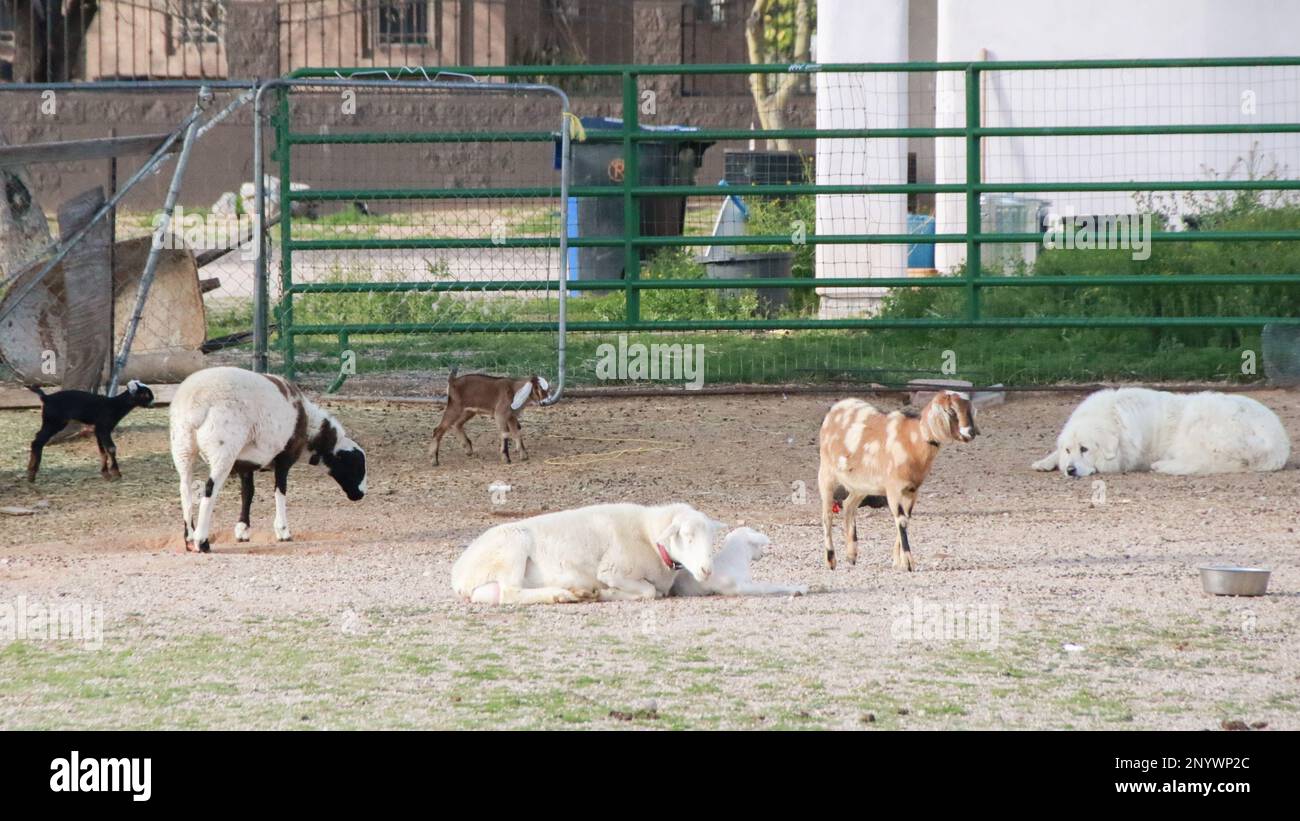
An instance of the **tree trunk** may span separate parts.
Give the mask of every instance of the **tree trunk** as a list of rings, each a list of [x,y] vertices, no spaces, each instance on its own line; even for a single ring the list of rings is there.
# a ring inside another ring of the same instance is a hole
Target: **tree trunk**
[[[806,79],[806,75],[786,73],[782,74],[749,74],[750,87],[760,127],[765,130],[787,128],[786,109],[791,96]],[[746,21],[745,34],[750,64],[772,63],[775,56],[765,45],[763,38],[763,17],[771,4],[771,0],[756,0]],[[810,0],[797,0],[795,8],[795,32],[792,62],[803,63],[808,61],[811,41]],[[793,150],[792,140],[779,138],[767,141],[767,147],[782,150]]]

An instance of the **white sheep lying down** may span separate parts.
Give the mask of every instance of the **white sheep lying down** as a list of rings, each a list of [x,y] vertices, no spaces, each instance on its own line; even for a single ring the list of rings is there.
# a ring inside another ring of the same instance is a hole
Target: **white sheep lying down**
[[[495,526],[474,540],[452,567],[452,587],[466,601],[495,604],[520,604],[651,599],[668,595],[681,568],[697,580],[706,582],[713,569],[713,540],[725,526],[684,503],[650,507],[633,504],[603,504],[546,514]]]
[[[334,418],[304,396],[297,387],[279,377],[231,367],[215,367],[196,372],[184,380],[178,388],[170,406],[170,433],[172,456],[179,476],[186,550],[195,544],[200,552],[209,552],[213,508],[218,491],[232,470],[241,477],[242,511],[234,532],[238,541],[248,541],[254,470],[274,470],[276,509],[274,527],[278,541],[291,539],[286,513],[287,471],[306,451],[313,465],[323,462],[350,500],[360,500],[366,492],[365,454]],[[209,475],[198,508],[197,522],[193,518],[193,471],[198,455],[209,465]]]

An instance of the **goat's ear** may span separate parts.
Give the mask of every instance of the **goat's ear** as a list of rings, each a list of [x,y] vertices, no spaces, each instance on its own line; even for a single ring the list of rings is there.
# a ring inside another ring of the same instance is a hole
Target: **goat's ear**
[[[321,462],[321,457],[319,453],[313,452],[309,459],[309,464],[313,465],[317,465]]]
[[[133,379],[128,382],[127,387],[127,392],[133,395],[137,393],[141,386],[141,383],[137,380]]]
[[[544,377],[538,376],[536,377],[543,392],[549,394],[549,383]]]
[[[533,385],[530,379],[520,389],[515,392],[511,405],[512,410],[519,410],[528,402],[533,390]]]

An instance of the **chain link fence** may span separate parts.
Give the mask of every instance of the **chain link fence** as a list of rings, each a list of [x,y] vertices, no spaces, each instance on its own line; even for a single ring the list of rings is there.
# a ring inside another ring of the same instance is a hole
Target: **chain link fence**
[[[779,126],[754,130],[728,99],[682,94],[682,75],[752,77],[750,66],[472,67],[473,79],[427,70],[312,71],[264,94],[263,165],[267,365],[320,389],[371,395],[437,395],[449,368],[553,375],[566,348],[570,385],[864,382],[896,385],[925,376],[957,376],[981,385],[1102,381],[1260,380],[1260,349],[1290,336],[1260,330],[1295,323],[1299,298],[1300,61],[1273,58],[1170,65],[1149,61],[1078,65],[768,66],[761,72],[812,80],[811,108],[795,96]],[[0,86],[5,188],[4,295],[0,348],[8,379],[63,384],[70,364],[106,383],[108,358],[122,346],[199,83]],[[206,363],[251,361],[259,316],[253,118],[248,85],[216,82],[206,103],[125,373],[168,382]],[[114,204],[95,253],[70,256],[41,276],[59,245],[127,184],[168,139],[171,148]],[[618,94],[581,97],[568,121],[555,94],[515,86],[541,73],[570,88],[595,78]],[[1079,244],[1118,217],[1141,220],[1124,248]],[[570,196],[562,195],[556,153],[563,135],[574,134]],[[941,104],[927,117],[911,103],[915,86],[933,87]],[[65,348],[75,338],[103,368],[87,364]],[[1157,89],[1168,106],[1146,105]]]
[[[251,351],[249,300],[256,284],[253,262],[251,85],[225,84],[207,87],[197,83],[0,86],[0,173],[4,174],[6,195],[0,228],[5,233],[0,271],[0,379],[12,386],[20,382],[100,390],[114,380],[113,361],[131,339],[117,383],[134,378],[156,383],[176,382],[194,370],[216,362],[247,362]],[[168,194],[175,186],[174,209],[164,221]],[[190,145],[184,168],[178,171],[187,137]]]

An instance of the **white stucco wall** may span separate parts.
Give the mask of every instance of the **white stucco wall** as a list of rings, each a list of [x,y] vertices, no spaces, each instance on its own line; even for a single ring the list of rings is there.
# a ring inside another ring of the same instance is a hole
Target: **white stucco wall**
[[[1300,54],[1300,3],[1289,0],[1096,0],[1083,4],[1058,4],[1032,0],[938,0],[937,61],[1091,59],[1284,56]],[[1011,126],[1300,122],[1300,68],[1245,68],[1227,69],[1098,70],[1047,72],[985,72],[983,118],[987,126]],[[1277,169],[1283,177],[1300,177],[1300,134],[1253,135],[989,138],[984,141],[984,179],[1009,182],[1171,180],[1246,176],[1245,159],[1254,151],[1259,170]],[[1062,214],[1116,214],[1135,210],[1131,193],[1048,194],[1033,195],[1052,201],[1052,211]],[[964,99],[961,75],[940,74],[936,96],[936,127],[961,126],[964,121]],[[965,151],[961,139],[936,140],[936,182],[962,182],[965,176]],[[935,206],[938,232],[965,230],[965,207],[961,195],[940,195]],[[940,270],[963,261],[963,246],[937,246],[936,263]]]
[[[908,0],[818,0],[817,61],[824,63],[902,62],[908,59]],[[821,73],[817,75],[817,128],[904,128],[908,117],[907,76],[896,73]],[[900,183],[906,182],[907,146],[906,139],[820,139],[816,147],[816,180],[819,184]],[[829,195],[817,197],[816,229],[818,234],[906,233],[906,197],[902,195]],[[867,245],[820,245],[815,249],[817,277],[905,276],[906,272],[905,246]],[[883,289],[820,289],[822,316],[840,316],[872,312]]]

